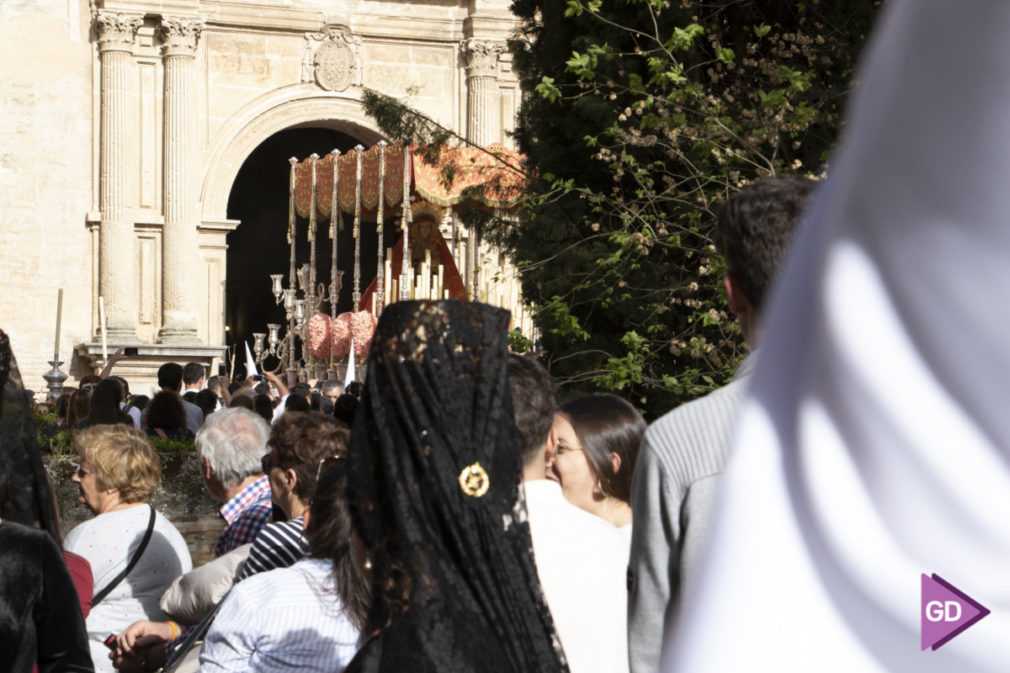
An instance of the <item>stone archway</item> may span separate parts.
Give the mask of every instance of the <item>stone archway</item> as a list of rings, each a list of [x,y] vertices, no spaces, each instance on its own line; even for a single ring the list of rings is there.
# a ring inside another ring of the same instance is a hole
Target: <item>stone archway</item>
[[[288,156],[305,157],[315,152],[321,155],[333,148],[345,153],[361,141],[357,138],[324,127],[299,127],[281,131],[271,136],[252,152],[243,164],[232,187],[227,214],[229,219],[242,221],[227,237],[227,279],[225,285],[226,345],[240,344],[245,340],[252,344],[252,332],[265,332],[267,323],[285,323],[284,309],[273,302],[269,274],[282,273],[288,285],[289,249],[286,237],[288,217]],[[322,221],[317,232],[317,272],[322,282],[330,277],[331,241],[328,234],[329,222]],[[353,263],[351,227],[346,223],[338,235],[339,268],[346,270]],[[299,217],[295,245],[297,266],[310,261],[306,222]],[[350,286],[346,282],[341,294],[347,309],[350,303]],[[363,241],[363,249],[371,249],[375,241]],[[349,280],[351,273],[345,273],[345,280]]]
[[[329,130],[334,138],[351,138],[369,147],[383,138],[365,115],[359,100],[348,95],[321,91],[312,85],[300,84],[281,88],[263,95],[242,108],[214,134],[205,162],[206,167],[201,190],[201,259],[205,269],[200,275],[206,279],[206,287],[200,289],[200,300],[205,309],[203,322],[209,342],[230,344],[241,340],[241,334],[229,335],[226,329],[237,311],[230,295],[248,291],[265,303],[273,299],[268,291],[259,297],[259,288],[241,288],[228,279],[228,269],[234,267],[228,248],[240,221],[230,215],[232,209],[229,203],[235,183],[243,167],[258,148],[279,134],[298,129]],[[231,325],[238,332],[262,331],[264,325]],[[321,146],[305,145],[304,155],[334,149],[325,144]],[[286,190],[286,179],[282,176],[277,182],[279,190]],[[286,241],[282,238],[279,247],[286,251]],[[268,282],[268,271],[263,270],[263,282]],[[299,154],[299,149],[292,149],[290,156]],[[286,224],[286,207],[282,226]]]
[[[230,190],[243,164],[252,152],[268,138],[283,130],[303,126],[330,128],[356,138],[367,147],[383,139],[371,119],[366,116],[359,99],[343,93],[325,92],[309,84],[298,84],[274,90],[254,100],[242,108],[214,134],[214,140],[210,145],[205,163],[207,167],[201,189],[201,214],[203,221],[225,221]]]

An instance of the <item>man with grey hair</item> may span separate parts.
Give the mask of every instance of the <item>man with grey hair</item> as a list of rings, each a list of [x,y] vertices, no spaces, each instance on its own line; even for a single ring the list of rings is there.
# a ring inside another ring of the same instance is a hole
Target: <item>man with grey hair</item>
[[[215,500],[224,503],[219,512],[227,524],[215,546],[215,554],[219,556],[248,542],[252,542],[261,529],[270,521],[272,509],[270,486],[262,467],[262,459],[269,451],[266,445],[270,432],[269,425],[259,416],[241,407],[223,410],[210,415],[196,436],[196,447],[201,463],[201,472],[207,490]]]
[[[319,383],[320,399],[320,410],[327,414],[332,414],[334,405],[336,401],[344,391],[344,387],[342,382],[335,380],[326,380]]]

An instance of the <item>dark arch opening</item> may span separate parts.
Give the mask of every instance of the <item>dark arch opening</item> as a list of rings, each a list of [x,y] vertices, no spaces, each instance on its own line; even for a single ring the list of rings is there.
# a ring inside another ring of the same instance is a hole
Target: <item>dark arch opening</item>
[[[289,158],[293,156],[301,160],[315,152],[322,156],[334,149],[346,153],[361,141],[335,129],[316,127],[299,127],[278,132],[259,145],[244,162],[230,192],[227,213],[229,219],[241,220],[241,224],[228,237],[226,296],[226,343],[237,347],[236,371],[244,371],[244,341],[253,346],[253,332],[267,332],[267,323],[282,323],[286,332],[284,308],[275,304],[269,274],[284,273],[284,287],[288,286],[290,251],[286,238],[288,215]],[[337,309],[341,312],[353,310],[353,218],[344,214],[342,227],[338,234],[338,269],[344,271]],[[363,222],[361,228],[361,289],[362,293],[376,273],[377,234],[375,224]],[[316,238],[317,256],[316,270],[318,282],[329,284],[331,269],[331,245],[328,221],[319,221]],[[308,220],[297,218],[296,263],[298,267],[310,260],[310,248],[307,240]],[[384,248],[394,246],[398,234],[392,220],[386,219]],[[267,367],[276,367],[276,360],[267,359]]]

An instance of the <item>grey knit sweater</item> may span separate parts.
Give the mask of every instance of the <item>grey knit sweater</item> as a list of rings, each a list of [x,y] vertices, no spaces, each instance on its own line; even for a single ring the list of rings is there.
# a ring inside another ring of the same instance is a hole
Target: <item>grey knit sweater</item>
[[[700,552],[708,535],[716,492],[724,466],[737,412],[746,390],[746,383],[755,363],[753,352],[741,363],[731,384],[675,409],[653,423],[646,432],[635,469],[631,498],[634,520],[629,571],[629,656],[631,673],[655,673],[658,669],[665,635],[676,617],[680,596],[697,574]]]

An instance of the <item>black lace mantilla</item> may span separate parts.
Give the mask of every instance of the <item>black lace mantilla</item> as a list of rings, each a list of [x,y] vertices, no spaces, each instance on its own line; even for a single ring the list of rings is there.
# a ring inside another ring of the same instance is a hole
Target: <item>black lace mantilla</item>
[[[507,378],[508,312],[474,302],[395,302],[384,311],[371,349],[365,394],[356,416],[350,444],[348,494],[356,527],[372,564],[373,608],[372,627],[379,632],[358,655],[347,671],[438,671],[442,673],[568,671],[537,576],[524,504],[519,497],[520,459]]]
[[[51,494],[43,467],[30,405],[7,334],[0,330],[0,432],[0,518],[8,519],[24,525],[39,527],[51,533],[59,544]]]

